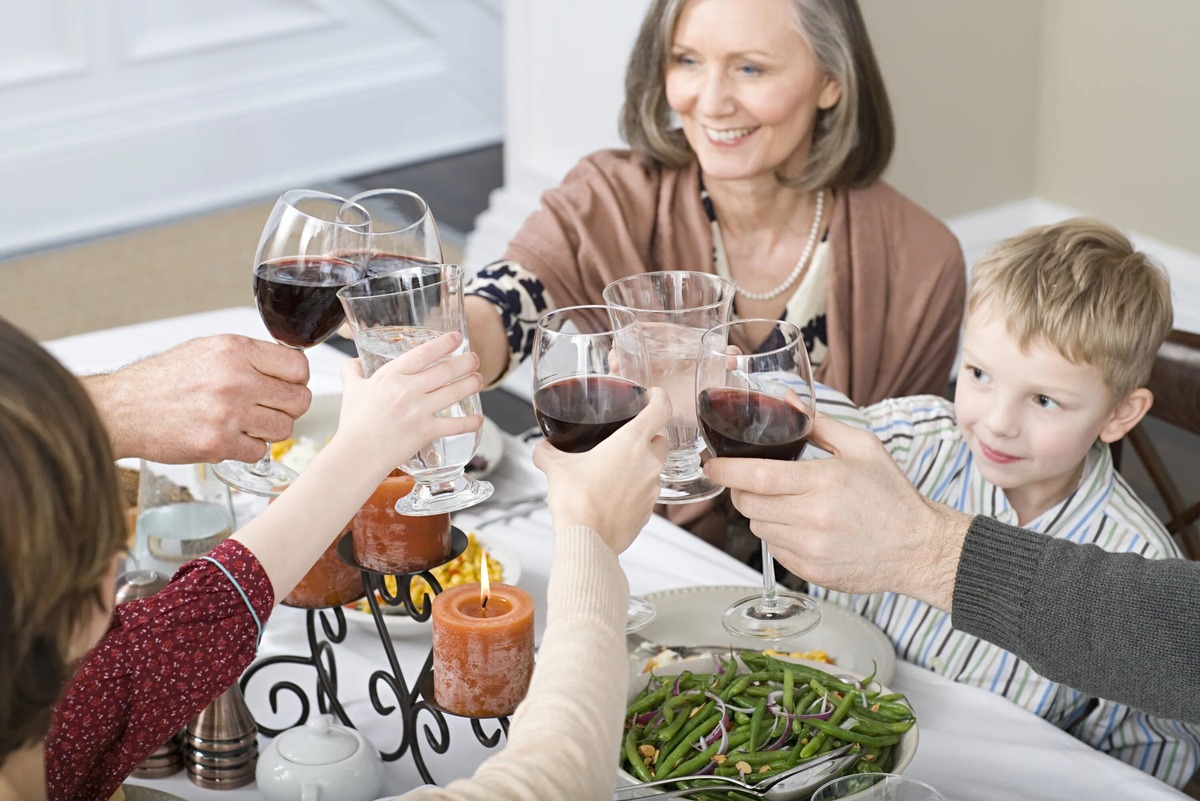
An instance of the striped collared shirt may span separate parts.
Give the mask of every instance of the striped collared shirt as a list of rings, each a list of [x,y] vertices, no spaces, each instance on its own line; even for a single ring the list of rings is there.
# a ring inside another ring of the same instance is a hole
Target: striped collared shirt
[[[1119,704],[1096,699],[1040,676],[1032,667],[1009,652],[980,639],[954,629],[949,615],[920,601],[892,593],[853,595],[812,587],[813,595],[853,608],[883,629],[894,643],[899,657],[952,679],[995,692],[1046,719],[1094,747],[1178,787],[1187,782],[1200,763],[1200,727],[1154,717]],[[885,401],[863,409],[865,423],[878,437],[923,495],[969,514],[987,516],[1015,526],[1018,520],[1003,491],[984,479],[956,423],[953,404],[938,396],[919,396]],[[1111,552],[1132,552],[1153,559],[1181,556],[1167,532],[1114,469],[1108,445],[1098,442],[1088,453],[1079,485],[1072,493],[1023,528],[1080,543],[1091,543]]]

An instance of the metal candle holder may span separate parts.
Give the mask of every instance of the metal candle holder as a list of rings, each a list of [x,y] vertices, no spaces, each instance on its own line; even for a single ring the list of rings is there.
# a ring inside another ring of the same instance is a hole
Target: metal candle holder
[[[432,719],[424,724],[425,739],[433,753],[444,754],[449,748],[449,729],[446,717],[454,714],[437,705],[433,691],[433,655],[432,647],[413,683],[408,682],[400,665],[386,625],[382,605],[401,608],[416,622],[428,622],[432,613],[432,596],[426,593],[419,606],[411,600],[411,582],[418,577],[424,579],[435,595],[442,591],[441,585],[428,569],[413,573],[385,574],[363,567],[355,558],[351,533],[345,533],[338,543],[337,552],[343,561],[360,571],[364,590],[387,661],[387,667],[376,670],[368,680],[369,697],[376,713],[384,717],[400,713],[402,740],[393,751],[379,751],[383,760],[391,762],[410,754],[423,780],[430,784],[436,784],[426,764],[417,733],[419,715],[424,712]],[[316,674],[315,705],[320,714],[333,714],[344,726],[356,728],[338,697],[338,679],[334,646],[343,642],[348,634],[346,617],[340,606],[306,610],[307,655],[275,655],[255,662],[242,676],[240,684],[243,691],[258,672],[274,665],[292,664],[312,667]],[[314,704],[303,687],[292,681],[282,680],[272,685],[268,697],[272,713],[277,714],[280,693],[287,692],[297,698],[301,707],[299,716],[291,725],[276,729],[257,722],[259,731],[270,738],[306,722]],[[470,718],[473,733],[484,747],[493,748],[508,734],[508,717],[494,718]],[[459,528],[452,528],[450,561],[460,555],[467,547],[468,539]],[[389,592],[385,579],[388,574],[396,579],[396,593]],[[484,728],[484,720],[495,721],[499,726],[489,734]]]

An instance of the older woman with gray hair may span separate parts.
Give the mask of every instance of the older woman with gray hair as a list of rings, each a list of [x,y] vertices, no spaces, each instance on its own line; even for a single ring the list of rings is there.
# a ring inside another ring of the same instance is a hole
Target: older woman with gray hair
[[[722,274],[735,284],[734,316],[783,318],[802,327],[817,379],[865,405],[887,397],[945,391],[954,358],[964,299],[965,271],[960,247],[948,228],[880,179],[893,151],[894,129],[888,97],[856,0],[653,0],[643,23],[628,66],[621,130],[631,149],[602,151],[586,157],[541,202],[499,260],[478,272],[467,300],[472,346],[479,352],[484,380],[492,385],[529,355],[537,318],[556,307],[601,302],[603,288],[616,278],[649,271],[682,269]],[[681,513],[696,515],[703,503],[680,508]],[[722,525],[706,540],[724,537]]]

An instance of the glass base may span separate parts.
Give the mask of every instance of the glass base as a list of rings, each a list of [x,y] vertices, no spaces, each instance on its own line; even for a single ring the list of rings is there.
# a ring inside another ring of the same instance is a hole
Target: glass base
[[[464,474],[452,481],[434,486],[422,484],[419,476],[413,490],[396,503],[395,510],[400,514],[410,516],[428,516],[453,512],[468,508],[484,501],[492,496],[494,489],[490,482],[478,480]]]
[[[729,607],[722,616],[722,624],[730,634],[759,639],[776,640],[797,636],[813,629],[821,622],[821,605],[816,599],[800,593],[777,591],[773,599],[766,599],[762,593],[741,599]]]
[[[685,479],[672,479],[665,475],[660,476],[660,493],[657,503],[668,504],[679,504],[690,503],[708,499],[718,496],[725,488],[721,485],[714,483],[702,474]]]
[[[266,497],[276,497],[295,481],[298,474],[293,470],[275,461],[270,461],[263,470],[258,463],[250,463],[228,460],[213,466],[213,471],[218,478],[230,486],[243,492]]]
[[[640,596],[630,595],[628,603],[626,633],[628,634],[636,632],[644,628],[654,620],[657,614],[656,608],[651,602]]]

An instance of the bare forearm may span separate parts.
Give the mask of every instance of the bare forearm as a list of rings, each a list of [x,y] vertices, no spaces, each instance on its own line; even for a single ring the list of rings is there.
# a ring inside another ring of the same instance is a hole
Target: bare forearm
[[[467,296],[464,301],[471,350],[479,356],[480,362],[479,371],[483,378],[485,387],[490,387],[501,379],[507,370],[510,353],[506,334],[500,313],[493,304],[483,297],[475,296]]]
[[[142,413],[137,397],[125,392],[126,385],[117,373],[85,376],[81,380],[100,416],[109,438],[115,458],[138,456],[144,451],[137,438],[139,429],[138,421]]]
[[[383,466],[373,470],[363,469],[361,454],[340,445],[335,438],[286,491],[277,498],[258,516],[234,535],[257,558],[270,579],[277,600],[286,596],[320,557],[333,539],[377,487],[391,469]]]

